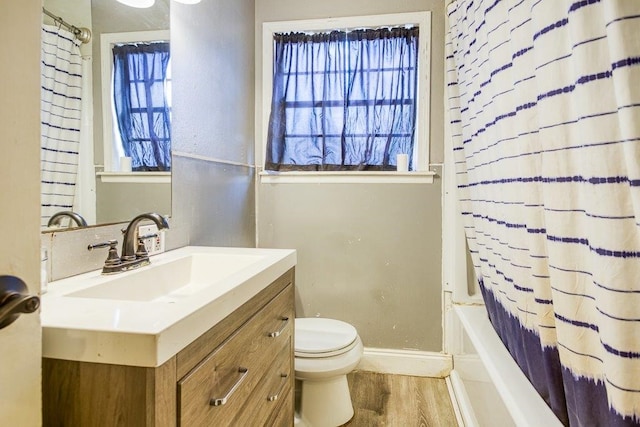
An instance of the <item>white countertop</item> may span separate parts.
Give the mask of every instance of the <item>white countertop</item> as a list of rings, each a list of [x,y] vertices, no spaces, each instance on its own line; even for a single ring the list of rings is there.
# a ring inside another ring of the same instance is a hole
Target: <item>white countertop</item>
[[[80,361],[148,367],[160,366],[201,335],[251,298],[296,264],[296,254],[294,250],[274,249],[200,247],[188,246],[151,257],[151,265],[115,275],[103,276],[99,270],[49,283],[47,294],[42,295],[41,314],[43,333],[43,357]],[[230,255],[256,255],[256,261],[240,270],[218,279],[211,285],[178,299],[158,298],[148,301],[135,301],[123,299],[89,298],[69,295],[111,280],[131,275],[198,253]]]

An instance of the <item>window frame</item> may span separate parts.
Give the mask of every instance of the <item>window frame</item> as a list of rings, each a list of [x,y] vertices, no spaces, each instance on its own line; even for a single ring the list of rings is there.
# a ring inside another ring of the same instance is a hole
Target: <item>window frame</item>
[[[426,11],[402,13],[303,20],[263,22],[262,28],[262,94],[261,111],[258,115],[261,122],[257,128],[256,155],[261,183],[364,183],[371,182],[432,183],[435,173],[429,170],[430,134],[430,92],[431,11]],[[337,172],[317,171],[294,171],[290,172],[268,171],[264,170],[273,84],[273,64],[274,60],[273,37],[274,33],[293,32],[324,32],[334,30],[347,31],[360,28],[391,27],[404,25],[415,25],[419,27],[418,48],[418,95],[416,115],[416,131],[414,143],[415,159],[415,171],[407,172],[385,171],[341,171]]]
[[[119,157],[114,147],[114,126],[112,101],[113,97],[113,55],[112,48],[114,44],[123,43],[170,41],[170,30],[153,30],[149,31],[123,32],[117,33],[102,33],[100,40],[101,70],[101,89],[103,149],[104,156],[103,161],[103,172],[96,173],[103,182],[168,183],[171,178],[171,172],[140,171],[136,172],[120,172]]]

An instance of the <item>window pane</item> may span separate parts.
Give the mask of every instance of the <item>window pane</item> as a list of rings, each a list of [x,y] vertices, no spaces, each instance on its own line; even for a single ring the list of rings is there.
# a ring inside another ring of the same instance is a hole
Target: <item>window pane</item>
[[[118,128],[122,143],[124,154],[132,157],[133,170],[154,170],[169,171],[171,167],[170,150],[170,101],[166,91],[169,86],[166,78],[169,68],[170,53],[168,43],[137,43],[114,46],[114,103]]]
[[[266,165],[267,169],[295,169],[299,165],[318,165],[319,169],[343,168],[348,169],[394,169],[396,153],[413,154],[413,140],[415,124],[418,28],[399,28],[393,29],[359,30],[348,33],[335,31],[327,34],[279,34],[275,36],[274,83]]]

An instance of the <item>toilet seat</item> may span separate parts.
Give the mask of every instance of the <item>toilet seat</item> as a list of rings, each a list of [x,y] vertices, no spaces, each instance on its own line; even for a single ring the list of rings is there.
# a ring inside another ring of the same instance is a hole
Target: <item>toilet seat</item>
[[[349,351],[357,345],[356,341],[358,336],[357,331],[352,325],[335,319],[319,318],[299,318],[295,320],[295,337],[294,341],[295,353],[295,357],[314,358],[321,358],[339,355]]]

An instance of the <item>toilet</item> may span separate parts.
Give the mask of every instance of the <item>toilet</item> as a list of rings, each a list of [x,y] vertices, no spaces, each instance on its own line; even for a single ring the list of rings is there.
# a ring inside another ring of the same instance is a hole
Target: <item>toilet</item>
[[[345,322],[333,319],[321,318],[296,318],[294,342],[295,354],[295,377],[301,385],[299,406],[296,425],[312,427],[334,427],[344,424],[352,418],[354,413],[346,376],[350,372],[358,365],[363,353],[363,344],[354,326]]]

